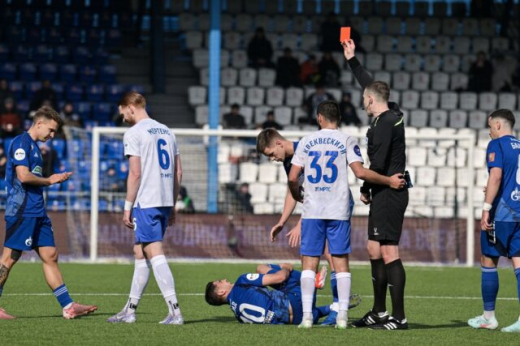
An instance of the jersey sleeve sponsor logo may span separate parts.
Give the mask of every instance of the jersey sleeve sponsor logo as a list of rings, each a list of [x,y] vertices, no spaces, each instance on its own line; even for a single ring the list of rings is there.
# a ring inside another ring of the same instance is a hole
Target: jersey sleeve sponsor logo
[[[42,176],[42,167],[38,166],[37,166],[30,172],[36,175]]]
[[[495,153],[493,152],[494,153],[490,153],[488,159],[489,162],[494,162],[495,158]]]
[[[25,150],[21,148],[20,148],[15,151],[14,158],[18,161],[24,160],[26,156]]]
[[[246,277],[248,280],[253,281],[259,278],[259,274],[255,273],[249,273],[251,274],[247,274]]]
[[[362,157],[360,147],[357,145],[355,145],[353,149],[356,155],[360,157]]]

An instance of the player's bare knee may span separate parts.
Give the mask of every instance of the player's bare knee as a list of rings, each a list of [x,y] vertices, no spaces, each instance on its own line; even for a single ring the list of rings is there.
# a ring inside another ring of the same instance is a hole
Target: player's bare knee
[[[481,266],[488,267],[495,267],[497,266],[498,258],[493,258],[482,255],[481,258]]]

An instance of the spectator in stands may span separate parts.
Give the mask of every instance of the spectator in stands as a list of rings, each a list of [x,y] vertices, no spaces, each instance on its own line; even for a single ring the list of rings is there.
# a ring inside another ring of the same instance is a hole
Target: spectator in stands
[[[38,109],[44,105],[45,101],[49,101],[52,108],[54,109],[58,109],[57,95],[55,91],[53,90],[52,86],[51,81],[45,79],[42,83],[42,88],[35,92],[33,98],[30,103],[30,110],[33,111]]]
[[[284,88],[287,88],[292,86],[299,87],[301,86],[300,76],[300,66],[298,60],[292,56],[292,51],[289,47],[284,49],[284,54],[282,57],[278,58],[276,72],[276,84]]]
[[[22,122],[22,118],[20,114],[16,111],[14,99],[9,97],[4,100],[2,109],[0,115],[0,122],[1,136],[2,138],[15,137],[23,132]]]
[[[237,104],[233,104],[231,107],[231,112],[224,114],[223,119],[223,127],[226,129],[245,129],[246,125],[244,116],[240,114],[240,106]]]
[[[342,123],[348,126],[349,125],[361,126],[362,125],[361,121],[358,116],[355,108],[351,101],[351,93],[344,93],[340,104],[340,108]]]
[[[274,111],[271,110],[267,112],[266,117],[266,122],[265,120],[262,124],[262,129],[271,128],[277,129],[278,130],[282,130],[283,128],[280,124],[276,122],[274,114]]]
[[[305,123],[315,125],[317,124],[316,121],[317,108],[320,103],[327,100],[335,100],[332,94],[326,92],[323,84],[316,84],[316,88],[315,92],[310,95],[305,101],[303,107],[307,113],[307,117],[301,117],[298,119],[299,123]]]
[[[475,92],[483,92],[490,91],[492,87],[492,83],[493,67],[490,61],[486,57],[486,53],[482,52],[478,52],[476,61],[472,63],[469,71],[468,90]]]
[[[60,114],[61,118],[63,119],[64,123],[65,126],[78,127],[82,128],[84,126],[83,122],[81,118],[74,110],[74,105],[70,102],[66,102]]]
[[[3,144],[0,144],[0,179],[4,179],[5,178],[6,168],[7,158]]]
[[[509,92],[513,90],[513,78],[517,65],[516,60],[509,56],[500,53],[495,56],[492,62],[493,63],[492,86],[492,90],[495,92]]]
[[[9,91],[8,81],[5,79],[1,79],[0,82],[0,104],[3,104],[5,99],[8,98],[12,98],[12,94],[10,90]]]
[[[195,211],[192,199],[188,196],[187,189],[183,186],[181,186],[179,192],[179,193],[176,205],[175,203],[175,208],[176,212],[181,213],[191,214],[195,213]]]
[[[261,28],[257,28],[255,34],[249,43],[247,51],[249,60],[252,67],[256,68],[265,67],[273,67],[272,58],[273,54],[273,50],[271,42],[266,38],[263,28],[259,27]]]
[[[125,192],[125,182],[124,180],[119,178],[116,171],[115,167],[111,166],[110,166],[106,172],[106,174],[103,174],[101,180],[103,188],[104,191],[111,192]]]
[[[58,167],[60,163],[59,162],[58,156],[56,151],[46,143],[40,143],[39,146],[42,157],[43,165],[42,169],[42,173],[43,177],[48,177],[55,173],[55,167]]]
[[[340,72],[341,74],[340,68],[338,64],[335,60],[330,52],[325,52],[323,55],[321,60],[319,64],[319,71],[321,78],[321,83],[327,86],[332,87],[337,87],[339,83]]]
[[[330,12],[326,20],[322,23],[320,31],[321,39],[321,50],[325,52],[336,51],[342,51],[342,47],[339,41],[340,30],[341,26],[335,13],[334,12]]]
[[[306,85],[310,84],[314,84],[318,82],[320,77],[319,74],[319,69],[315,55],[311,54],[305,62],[301,65],[300,74],[300,79],[302,84]]]
[[[242,183],[236,193],[236,196],[239,203],[238,207],[238,211],[241,211],[247,213],[253,213],[253,207],[250,200],[252,196],[249,192],[249,184],[247,183]]]

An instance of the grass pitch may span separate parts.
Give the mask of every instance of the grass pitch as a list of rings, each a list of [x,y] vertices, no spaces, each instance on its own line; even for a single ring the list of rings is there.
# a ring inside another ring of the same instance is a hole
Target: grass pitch
[[[223,278],[233,281],[241,274],[255,270],[255,264],[170,264],[175,278],[179,301],[186,324],[182,326],[162,326],[157,323],[167,315],[167,308],[153,277],[139,306],[137,323],[132,325],[106,323],[106,319],[120,310],[126,301],[134,265],[101,265],[61,264],[65,280],[72,297],[78,302],[98,305],[99,310],[91,316],[69,321],[61,318],[61,309],[45,283],[40,263],[20,263],[15,267],[0,299],[0,306],[18,318],[12,321],[0,321],[0,345],[161,345],[165,344],[180,345],[414,345],[520,345],[520,335],[484,330],[473,330],[466,325],[467,319],[483,312],[480,297],[480,268],[428,267],[407,267],[406,308],[410,330],[393,332],[354,329],[350,328],[345,331],[316,327],[311,330],[299,330],[294,326],[242,325],[235,320],[228,306],[212,307],[205,303],[203,293],[207,281]],[[516,280],[511,269],[499,269],[500,289],[497,305],[497,318],[501,327],[509,325],[517,319],[520,312],[516,289]],[[370,269],[367,265],[352,268],[353,292],[363,296],[363,303],[349,313],[349,320],[361,318],[372,305]],[[331,300],[329,285],[319,293],[318,305],[327,304]],[[390,300],[387,307],[391,310]]]

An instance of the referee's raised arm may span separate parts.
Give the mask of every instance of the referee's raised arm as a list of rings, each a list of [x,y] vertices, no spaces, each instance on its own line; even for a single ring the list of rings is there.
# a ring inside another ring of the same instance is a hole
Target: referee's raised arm
[[[374,82],[373,77],[368,73],[355,56],[355,45],[354,41],[350,39],[350,40],[343,42],[342,44],[344,48],[344,55],[354,75],[354,76],[364,90],[370,83]]]

